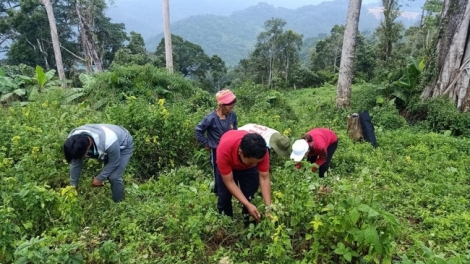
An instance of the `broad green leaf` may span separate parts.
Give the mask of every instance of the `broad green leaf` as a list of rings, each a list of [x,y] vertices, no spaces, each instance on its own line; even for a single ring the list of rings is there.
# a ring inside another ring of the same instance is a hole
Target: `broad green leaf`
[[[371,217],[375,217],[379,215],[379,213],[375,210],[371,208],[370,209],[368,212],[368,216],[369,218]]]
[[[48,81],[52,79],[55,75],[56,71],[54,70],[49,70],[46,74],[46,81]]]
[[[369,205],[365,204],[361,204],[358,206],[358,210],[362,212],[369,212],[370,208],[371,209]]]
[[[358,208],[353,208],[353,209],[349,211],[349,218],[351,221],[353,225],[355,225],[359,219],[360,218],[360,214],[358,210],[356,209]]]
[[[366,229],[365,230],[365,240],[366,242],[371,244],[373,247],[376,253],[381,254],[382,252],[382,246],[379,239],[378,233],[375,227],[370,227]]]
[[[17,89],[13,91],[13,93],[19,96],[23,96],[26,95],[26,90],[24,89]]]
[[[342,242],[338,242],[336,249],[333,251],[337,254],[342,255],[346,253],[347,251],[344,244]]]
[[[343,257],[349,262],[351,262],[352,258],[352,256],[350,252],[348,252],[344,254]]]
[[[47,80],[46,74],[45,74],[43,69],[40,65],[36,66],[36,80],[39,86],[42,87],[43,87]]]

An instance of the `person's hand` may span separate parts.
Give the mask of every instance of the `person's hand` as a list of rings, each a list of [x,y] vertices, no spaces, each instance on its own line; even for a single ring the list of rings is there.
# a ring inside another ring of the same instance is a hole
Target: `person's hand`
[[[258,222],[262,221],[261,220],[261,215],[258,210],[257,207],[252,204],[250,204],[247,208],[248,211],[251,216]]]
[[[302,165],[301,166],[301,162],[299,162],[295,164],[296,169],[300,169]]]
[[[314,172],[318,171],[317,170],[317,167],[313,166],[315,167],[312,167],[311,171]]]
[[[210,147],[206,145],[204,149],[209,151],[210,149]]]
[[[95,177],[94,176],[92,183],[92,185],[90,186],[95,187],[102,187],[104,186],[103,182],[102,182]]]

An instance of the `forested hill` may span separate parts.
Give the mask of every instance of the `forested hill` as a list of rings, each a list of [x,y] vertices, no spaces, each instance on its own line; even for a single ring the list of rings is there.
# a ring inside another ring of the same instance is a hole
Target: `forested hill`
[[[256,42],[256,37],[263,29],[264,22],[272,17],[281,18],[287,21],[286,29],[291,29],[307,37],[316,37],[320,34],[328,35],[335,24],[345,24],[348,1],[338,0],[314,5],[310,5],[295,9],[277,8],[264,2],[240,11],[234,12],[229,16],[203,15],[194,16],[172,23],[171,28],[172,33],[180,36],[184,39],[200,45],[208,55],[218,55],[230,66],[238,63],[240,59],[247,57]],[[378,4],[370,4],[362,6],[359,31],[372,31],[379,25],[380,17],[378,10]],[[416,16],[409,18],[402,18],[406,27],[417,22],[419,18],[419,0],[411,6],[404,6],[403,10]],[[164,35],[161,33],[145,41],[148,51],[155,51],[158,44]]]

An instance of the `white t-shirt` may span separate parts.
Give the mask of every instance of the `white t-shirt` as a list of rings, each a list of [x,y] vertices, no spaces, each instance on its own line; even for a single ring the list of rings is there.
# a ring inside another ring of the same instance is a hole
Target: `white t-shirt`
[[[246,131],[250,133],[255,133],[260,135],[265,139],[267,147],[270,148],[272,147],[269,144],[271,136],[275,133],[280,133],[276,130],[272,129],[271,128],[256,124],[253,124],[249,123],[251,124],[246,124],[243,126],[238,128],[238,130],[242,130]]]

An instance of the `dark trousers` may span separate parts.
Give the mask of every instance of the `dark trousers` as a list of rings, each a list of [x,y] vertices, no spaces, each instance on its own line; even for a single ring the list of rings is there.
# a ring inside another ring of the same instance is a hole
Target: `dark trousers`
[[[327,151],[327,155],[325,163],[320,166],[319,169],[319,177],[323,178],[325,173],[326,173],[329,168],[330,162],[334,153],[336,150],[338,143],[338,141],[337,141],[332,144],[328,146]],[[309,156],[307,156],[307,161],[313,163],[316,161],[317,157]]]
[[[133,153],[134,145],[132,137],[131,138],[130,134],[126,141],[126,147],[120,151],[120,158],[118,167],[109,175],[108,180],[111,186],[112,194],[112,198],[114,202],[119,202],[124,200],[125,195],[123,179],[123,175],[126,167]],[[105,164],[109,163],[105,159]]]
[[[218,194],[218,184],[217,179],[218,175],[220,178],[220,173],[216,163],[216,149],[211,149],[210,156],[210,161],[212,166],[212,170],[214,179],[214,187],[213,192],[216,194]]]
[[[243,194],[250,203],[253,198],[259,187],[259,173],[257,167],[255,167],[247,170],[233,171],[233,177],[235,182],[240,188]],[[233,216],[232,201],[232,194],[228,190],[223,182],[222,178],[219,173],[217,177],[218,189],[219,192],[217,206],[219,212],[231,217]],[[241,213],[245,215],[249,214],[247,208],[244,205]]]

